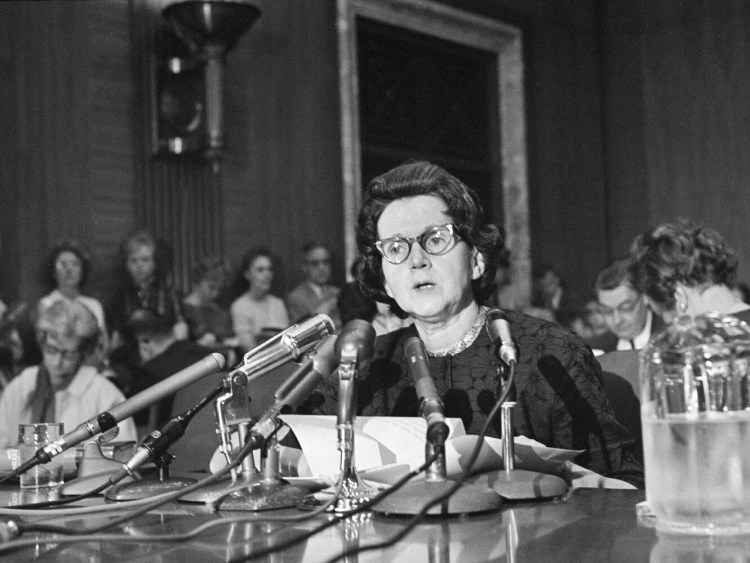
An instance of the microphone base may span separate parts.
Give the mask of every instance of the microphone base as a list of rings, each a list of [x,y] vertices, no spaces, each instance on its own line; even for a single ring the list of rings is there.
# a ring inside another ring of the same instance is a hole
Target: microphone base
[[[405,514],[410,515],[418,514],[429,501],[444,494],[455,485],[454,481],[447,480],[431,481],[412,481],[371,508],[375,512],[385,514],[401,515]],[[501,499],[492,489],[478,485],[464,483],[444,502],[431,507],[426,513],[430,515],[450,515],[492,511],[498,509],[501,504]]]
[[[310,493],[310,489],[293,485],[281,479],[271,481],[262,481],[233,491],[226,495],[217,502],[216,509],[231,511],[258,511],[294,507],[298,506],[302,499]]]
[[[335,514],[342,514],[350,512],[358,508],[367,502],[379,492],[365,484],[359,477],[354,469],[350,468],[346,473],[341,486],[339,495],[326,509],[327,512],[331,512]],[[315,510],[326,504],[330,501],[331,494],[327,494],[338,487],[334,487],[315,494],[311,494],[303,498],[299,505],[299,509],[311,511]]]
[[[188,503],[213,504],[224,496],[233,491],[253,486],[260,482],[261,478],[260,474],[256,473],[249,474],[251,475],[240,474],[236,480],[232,481],[230,476],[209,485],[186,494],[177,499],[180,502]]]
[[[118,485],[109,488],[105,494],[105,498],[111,501],[127,501],[143,499],[185,488],[197,482],[195,478],[181,477],[171,477],[163,480],[148,478]]]
[[[569,488],[567,483],[561,478],[557,476],[531,471],[514,469],[509,471],[501,470],[488,472],[474,476],[467,481],[477,485],[489,487],[506,500],[524,500],[547,499],[562,497],[568,493]]]

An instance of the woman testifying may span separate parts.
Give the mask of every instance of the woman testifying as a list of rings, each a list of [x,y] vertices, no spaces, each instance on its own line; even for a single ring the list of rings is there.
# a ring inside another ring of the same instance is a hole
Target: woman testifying
[[[477,434],[502,390],[501,366],[484,321],[489,310],[483,303],[492,294],[498,256],[505,251],[503,237],[498,228],[485,222],[475,194],[460,181],[441,168],[425,161],[401,165],[374,179],[368,186],[358,220],[357,241],[363,258],[358,277],[364,293],[389,305],[396,314],[413,319],[413,325],[378,337],[372,361],[361,370],[358,391],[358,413],[362,415],[419,416],[419,403],[404,356],[404,343],[417,334],[428,352],[430,371],[449,417],[461,418],[468,433]],[[506,311],[518,356],[516,375],[517,404],[513,416],[514,431],[551,447],[586,450],[575,461],[602,475],[619,478],[642,487],[642,467],[633,454],[634,438],[615,418],[603,391],[599,366],[584,340],[559,325],[523,314]],[[325,382],[320,389],[324,395],[312,411],[335,413],[336,382]],[[499,416],[492,431],[496,437],[501,432]],[[308,408],[317,403],[313,396]]]

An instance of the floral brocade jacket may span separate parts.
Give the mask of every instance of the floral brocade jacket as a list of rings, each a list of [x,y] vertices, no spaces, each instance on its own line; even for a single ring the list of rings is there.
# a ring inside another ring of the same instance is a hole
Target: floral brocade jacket
[[[506,311],[518,357],[515,376],[516,405],[513,411],[514,434],[529,437],[550,447],[585,450],[574,462],[605,476],[621,479],[643,488],[643,469],[634,452],[635,438],[616,418],[604,392],[600,367],[586,342],[576,334],[556,324],[521,313]],[[441,357],[429,356],[430,372],[444,404],[446,417],[461,418],[468,434],[478,434],[503,389],[504,366],[496,356],[492,340],[486,329],[482,329],[474,342],[466,349],[456,354]],[[378,337],[371,362],[360,370],[358,388],[358,415],[419,416],[419,403],[407,365],[404,346],[409,337],[418,335],[413,325]],[[300,412],[331,414],[336,412],[337,381],[327,380],[301,408]],[[488,435],[499,437],[501,433],[500,417],[496,416]]]

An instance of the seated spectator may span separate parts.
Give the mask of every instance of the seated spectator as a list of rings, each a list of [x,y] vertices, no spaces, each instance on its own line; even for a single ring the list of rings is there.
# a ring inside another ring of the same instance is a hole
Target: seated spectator
[[[133,385],[133,392],[139,392],[159,382],[204,358],[211,353],[211,350],[192,341],[176,339],[171,324],[162,317],[148,309],[140,309],[135,311],[129,320],[128,327],[137,340],[141,364]],[[139,426],[148,425],[149,429],[159,428],[169,420],[174,396],[172,395],[161,400],[151,409],[151,413],[144,411],[135,415],[136,422]]]
[[[217,348],[225,346],[236,347],[236,340],[233,332],[230,312],[215,301],[225,285],[227,270],[224,260],[220,257],[206,257],[194,268],[192,276],[192,291],[183,301],[183,313],[189,328],[190,338],[202,346],[209,348]]]
[[[564,326],[568,327],[575,315],[575,308],[571,302],[561,276],[555,269],[548,265],[544,265],[534,269],[533,276],[532,299],[531,307],[526,312],[531,315],[553,321]]]
[[[244,354],[272,336],[285,329],[290,325],[289,316],[283,301],[279,298],[271,294],[274,272],[271,253],[265,249],[252,249],[245,254],[241,267],[240,274],[244,280],[247,290],[232,303],[230,310],[234,332],[238,339],[240,351]]]
[[[26,309],[26,303],[21,303],[9,309],[1,300],[0,303],[0,394],[9,383],[22,369],[22,364],[24,349],[17,326],[18,318],[23,314]]]
[[[529,299],[522,296],[518,286],[513,284],[514,268],[510,258],[510,253],[507,249],[502,252],[498,258],[498,264],[495,279],[495,283],[496,289],[488,299],[486,304],[491,307],[523,312],[529,308],[530,304]]]
[[[327,314],[339,329],[342,324],[337,300],[340,289],[330,284],[332,271],[330,251],[323,244],[314,242],[304,246],[302,250],[302,261],[301,266],[306,279],[288,293],[285,300],[292,323],[296,323],[317,314]]]
[[[185,340],[188,336],[188,328],[182,313],[181,299],[169,280],[167,263],[168,253],[165,245],[157,243],[156,239],[147,231],[138,231],[126,236],[120,247],[121,263],[124,268],[121,283],[106,304],[106,311],[111,331],[111,342],[110,363],[116,374],[116,382],[127,395],[133,394],[130,387],[140,362],[137,343],[127,324],[130,317],[137,309],[148,309],[164,318],[169,323],[176,338]]]
[[[101,334],[97,351],[90,359],[95,365],[100,365],[106,357],[108,350],[108,335],[104,312],[101,302],[97,299],[82,293],[90,274],[91,268],[91,261],[89,255],[79,243],[72,239],[64,239],[57,242],[50,251],[44,264],[42,274],[42,281],[48,292],[45,296],[40,299],[37,306],[37,315],[41,316],[44,310],[59,300],[77,301],[89,308],[96,318]]]
[[[0,447],[8,447],[17,443],[18,423],[62,422],[66,432],[75,429],[78,425],[124,401],[124,396],[112,383],[98,373],[95,367],[85,364],[86,357],[94,351],[100,334],[96,319],[88,308],[76,301],[62,300],[54,303],[43,312],[37,323],[36,329],[44,359],[40,365],[28,368],[10,382],[0,399]],[[117,440],[126,441],[137,441],[136,428],[131,418],[119,423],[120,433]]]
[[[607,326],[608,332],[588,339],[594,353],[610,352],[616,350],[640,350],[647,345],[652,334],[659,332],[664,326],[663,320],[652,312],[645,296],[637,289],[636,280],[629,268],[631,261],[627,258],[620,258],[610,263],[597,274],[594,284],[598,305]]]
[[[718,231],[686,221],[675,223],[665,223],[636,237],[629,252],[634,262],[631,268],[642,292],[648,297],[650,305],[669,322],[675,315],[691,317],[716,312],[733,316],[750,323],[750,305],[735,294],[733,288],[739,262],[735,253]]]
[[[584,305],[580,315],[576,316],[571,323],[571,329],[585,339],[589,339],[596,336],[606,333],[608,330],[604,317],[601,311],[597,300],[589,300]]]
[[[746,303],[750,303],[750,287],[747,283],[741,282],[735,282],[732,288],[734,293],[742,302]]]

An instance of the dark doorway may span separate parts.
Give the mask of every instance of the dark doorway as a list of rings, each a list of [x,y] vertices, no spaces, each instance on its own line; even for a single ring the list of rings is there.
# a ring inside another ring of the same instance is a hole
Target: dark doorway
[[[443,167],[476,191],[490,221],[501,224],[503,220],[497,81],[497,55],[493,53],[358,16],[356,22],[362,185],[366,186],[372,178],[410,159],[427,159]]]

